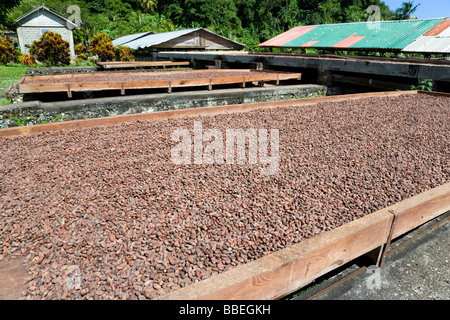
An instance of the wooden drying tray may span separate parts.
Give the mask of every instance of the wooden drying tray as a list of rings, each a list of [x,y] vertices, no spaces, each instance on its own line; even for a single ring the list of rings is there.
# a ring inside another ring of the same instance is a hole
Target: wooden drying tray
[[[199,300],[203,299],[214,300],[260,300],[277,299],[307,285],[319,277],[358,257],[373,251],[379,252],[379,258],[383,258],[390,241],[445,213],[450,210],[450,182],[370,214],[332,230],[321,234],[243,265],[239,265],[228,271],[169,293],[157,299],[162,300]],[[372,97],[391,97],[424,94],[428,95],[450,97],[450,94],[421,91],[391,91],[324,97],[286,101],[259,103],[166,111],[143,114],[125,115],[94,119],[87,119],[28,126],[0,129],[0,137],[11,137],[49,132],[80,130],[96,127],[108,126],[139,121],[158,121],[177,118],[203,116],[211,116],[219,114],[246,112],[258,109],[271,109],[290,106],[303,107],[317,103],[334,102]]]
[[[97,64],[104,69],[116,69],[135,68],[158,67],[170,67],[187,66],[191,63],[188,61],[136,61],[134,62],[97,62]]]
[[[159,72],[156,74],[153,72],[144,72],[79,74],[40,76],[24,76],[15,86],[16,94],[37,93],[62,92],[67,92],[69,98],[72,98],[72,92],[99,91],[106,90],[119,90],[123,96],[126,89],[150,89],[165,88],[170,93],[174,87],[186,87],[207,86],[210,91],[213,85],[238,84],[245,88],[246,83],[255,82],[265,82],[274,81],[278,85],[280,80],[301,79],[301,73],[295,73],[271,71],[259,71],[247,69],[222,69],[218,70],[200,70],[178,71]],[[146,76],[154,78],[153,80],[141,80]],[[10,95],[10,91],[14,89],[12,85],[7,94]],[[176,79],[176,76],[182,76],[182,79]],[[135,82],[132,78],[136,78]]]

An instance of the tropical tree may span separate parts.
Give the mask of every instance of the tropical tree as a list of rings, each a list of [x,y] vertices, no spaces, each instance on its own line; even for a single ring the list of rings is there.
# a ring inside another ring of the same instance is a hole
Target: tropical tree
[[[420,2],[418,5],[414,6],[414,1],[409,1],[411,2],[404,2],[401,7],[396,10],[395,13],[394,19],[397,20],[404,20],[417,19],[417,17],[413,16],[413,14],[417,9],[420,5]]]
[[[158,0],[140,0],[141,6],[144,10],[145,11],[150,10],[148,11],[154,12],[157,6],[158,2]]]
[[[157,13],[152,15],[143,13],[139,12],[134,12],[130,15],[129,26],[131,28],[130,33],[137,33],[149,31],[153,31],[157,33],[173,31],[177,29],[170,19],[168,19],[163,15]]]
[[[8,21],[8,15],[12,9],[20,3],[20,0],[8,0],[6,1],[0,1],[0,28],[2,29],[6,28],[9,23],[10,25],[13,20]]]

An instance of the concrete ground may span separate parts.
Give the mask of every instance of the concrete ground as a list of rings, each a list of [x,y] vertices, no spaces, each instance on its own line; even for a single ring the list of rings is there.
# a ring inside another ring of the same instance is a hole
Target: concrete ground
[[[316,281],[317,285],[297,296],[291,300],[450,300],[450,212],[447,213],[414,230],[406,235],[393,241],[387,253],[384,265],[380,268],[368,264],[367,260],[359,259],[330,277],[325,277]]]

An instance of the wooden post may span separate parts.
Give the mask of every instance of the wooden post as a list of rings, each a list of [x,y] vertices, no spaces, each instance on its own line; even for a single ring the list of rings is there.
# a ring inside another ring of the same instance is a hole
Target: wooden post
[[[125,95],[125,91],[123,81],[121,84],[121,95]]]
[[[70,87],[70,83],[67,83],[67,93],[69,98],[72,98],[72,95]]]
[[[242,81],[241,87],[244,88],[246,87],[246,80],[244,75],[243,79],[243,83]]]

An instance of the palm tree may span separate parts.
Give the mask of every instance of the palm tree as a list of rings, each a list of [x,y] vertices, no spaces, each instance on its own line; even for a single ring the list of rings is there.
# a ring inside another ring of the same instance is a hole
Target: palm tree
[[[420,4],[420,2],[418,5],[414,6],[414,1],[409,1],[411,2],[404,2],[401,7],[396,10],[395,13],[394,19],[397,20],[402,20],[417,19],[417,17],[413,16],[413,14],[417,9]]]
[[[144,10],[144,11],[151,10],[149,11],[154,12],[157,6],[157,4],[158,0],[140,0],[141,6]]]

